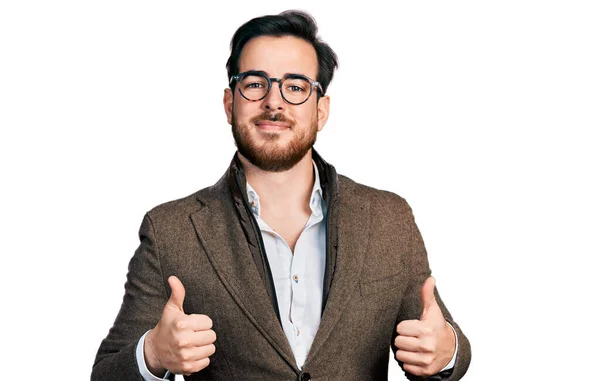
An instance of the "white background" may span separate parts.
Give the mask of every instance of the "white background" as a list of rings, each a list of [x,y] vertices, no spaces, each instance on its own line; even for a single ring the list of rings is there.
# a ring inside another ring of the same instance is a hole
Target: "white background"
[[[0,370],[21,380],[38,379],[88,380],[97,347],[108,332],[120,306],[128,262],[138,244],[137,231],[146,210],[214,183],[224,173],[235,149],[221,103],[230,38],[239,25],[253,17],[293,8],[306,9],[316,17],[321,35],[337,52],[341,65],[330,88],[331,116],[315,147],[342,174],[366,184],[400,194],[411,204],[428,249],[431,266],[443,299],[471,341],[474,356],[466,380],[574,379],[596,377],[599,352],[597,258],[600,253],[599,149],[600,97],[600,11],[594,1],[432,1],[333,5],[324,1],[222,2],[86,1],[4,1],[0,7],[0,231],[2,318]],[[395,363],[390,364],[390,379],[404,379]]]

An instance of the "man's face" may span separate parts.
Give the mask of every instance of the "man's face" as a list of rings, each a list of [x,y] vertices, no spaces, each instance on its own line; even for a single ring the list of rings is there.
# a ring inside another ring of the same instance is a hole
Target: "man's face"
[[[229,89],[225,89],[224,102],[225,109],[239,152],[253,164],[266,171],[278,172],[290,169],[306,155],[316,141],[317,132],[322,129],[327,119],[329,108],[329,97],[321,97],[318,103],[316,87],[306,102],[300,105],[292,105],[283,99],[279,90],[279,82],[273,82],[270,92],[260,101],[250,101],[241,96],[238,83],[233,92]],[[318,69],[318,63],[315,51],[311,44],[299,38],[288,36],[283,37],[261,36],[251,40],[243,47],[239,64],[240,73],[252,70],[265,72],[268,77],[282,78],[287,74],[302,74],[316,81]]]

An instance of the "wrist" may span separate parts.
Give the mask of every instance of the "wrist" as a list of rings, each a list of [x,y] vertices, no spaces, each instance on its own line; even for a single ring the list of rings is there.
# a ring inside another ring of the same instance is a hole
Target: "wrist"
[[[154,337],[154,328],[146,335],[144,342],[144,358],[146,365],[147,369],[154,375],[158,377],[163,377],[163,376],[167,370],[161,364],[159,359],[156,355]]]
[[[447,321],[446,328],[446,334],[448,338],[447,352],[449,356],[448,360],[450,361],[454,356],[457,341],[455,332],[452,326]]]

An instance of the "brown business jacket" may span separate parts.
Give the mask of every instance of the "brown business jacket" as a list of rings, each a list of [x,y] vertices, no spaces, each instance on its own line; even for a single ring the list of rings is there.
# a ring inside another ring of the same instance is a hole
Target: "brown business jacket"
[[[422,309],[419,289],[431,273],[424,245],[408,203],[396,194],[362,185],[340,174],[313,150],[313,158],[318,166],[327,206],[327,256],[322,319],[302,370],[297,368],[292,350],[280,325],[269,268],[265,258],[259,231],[254,228],[247,204],[244,172],[236,155],[225,175],[215,184],[185,198],[160,205],[145,215],[139,233],[141,243],[130,262],[122,305],[114,324],[98,350],[91,376],[91,380],[141,380],[135,354],[136,345],[142,334],[155,326],[170,295],[168,276],[176,275],[186,288],[184,311],[189,314],[204,314],[210,317],[217,335],[216,350],[207,368],[190,376],[185,380],[257,380],[345,381],[387,380],[390,345],[394,343],[396,325],[404,319],[419,319]],[[454,370],[430,379],[452,381],[460,379],[468,369],[471,355],[469,342],[442,302],[436,288],[435,295],[443,314],[457,332],[459,347]],[[410,380],[425,379],[406,374]]]

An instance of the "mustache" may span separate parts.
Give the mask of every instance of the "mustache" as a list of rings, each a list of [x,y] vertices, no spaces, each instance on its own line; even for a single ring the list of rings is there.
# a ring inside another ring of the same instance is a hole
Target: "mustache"
[[[281,122],[290,124],[292,126],[296,124],[290,120],[280,113],[271,113],[267,111],[255,117],[251,120],[253,123],[257,123],[262,121]]]

